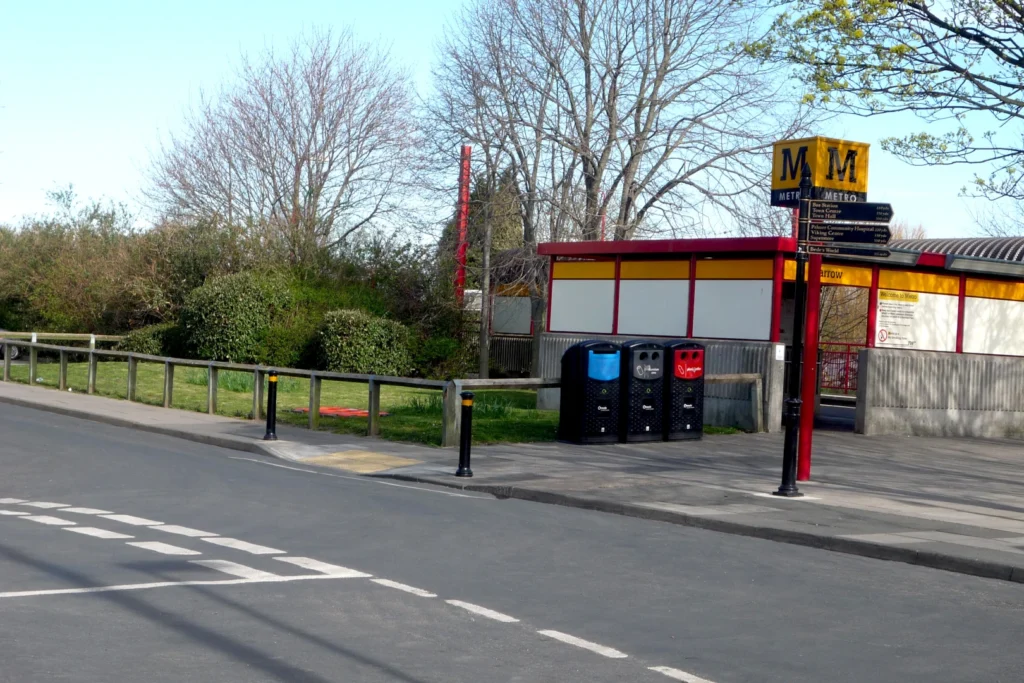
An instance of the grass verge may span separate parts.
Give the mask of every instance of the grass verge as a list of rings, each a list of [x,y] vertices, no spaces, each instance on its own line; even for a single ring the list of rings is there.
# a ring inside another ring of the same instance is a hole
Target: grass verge
[[[476,391],[473,422],[473,443],[478,444],[555,441],[559,412],[535,410],[536,392],[527,390]],[[442,421],[441,394],[436,390],[384,386],[381,390],[381,410],[389,414],[381,419],[381,438],[439,446]],[[249,418],[252,414],[252,373],[221,371],[218,375],[217,414],[230,417]],[[206,412],[207,375],[204,369],[179,367],[175,371],[172,407],[199,412]],[[294,410],[308,406],[310,381],[300,378],[281,377],[278,387],[278,422],[307,427],[308,415]],[[323,381],[320,405],[367,409],[368,391],[366,384]],[[96,394],[125,400],[127,392],[127,363],[114,361],[98,363]],[[163,365],[140,362],[137,374],[136,400],[146,404],[163,405]],[[320,431],[359,435],[367,433],[367,418],[337,418],[324,416],[320,421]],[[87,362],[68,364],[68,387],[75,392],[85,393],[87,389]],[[59,369],[57,363],[39,363],[37,385],[56,389]],[[12,381],[28,383],[28,365],[14,365],[11,369]],[[729,434],[739,432],[732,428],[705,427],[705,434]]]

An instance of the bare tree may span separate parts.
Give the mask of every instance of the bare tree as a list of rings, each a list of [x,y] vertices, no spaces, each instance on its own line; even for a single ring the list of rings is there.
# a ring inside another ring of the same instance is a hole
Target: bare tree
[[[184,131],[170,139],[153,161],[149,197],[164,217],[218,218],[264,233],[267,239],[281,240],[293,261],[302,262],[319,250],[335,246],[356,231],[391,214],[399,205],[410,151],[415,144],[409,77],[392,67],[387,51],[354,41],[350,33],[315,32],[296,41],[284,55],[268,51],[254,59],[245,56],[236,81],[211,98],[206,98],[188,115]]]

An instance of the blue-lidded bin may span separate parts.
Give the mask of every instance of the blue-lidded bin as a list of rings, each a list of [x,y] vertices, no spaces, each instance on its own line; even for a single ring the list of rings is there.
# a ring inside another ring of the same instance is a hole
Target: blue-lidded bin
[[[567,349],[562,358],[560,413],[558,435],[560,440],[581,444],[610,443],[619,441],[621,352],[618,344],[600,340],[589,340],[577,344]]]

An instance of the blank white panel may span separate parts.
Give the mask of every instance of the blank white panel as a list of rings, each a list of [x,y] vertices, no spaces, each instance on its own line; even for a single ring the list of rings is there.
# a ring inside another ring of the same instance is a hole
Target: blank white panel
[[[706,338],[767,340],[770,336],[772,305],[772,280],[696,280],[693,327],[693,337]]]
[[[610,334],[612,329],[614,294],[614,280],[556,280],[552,281],[550,322],[549,327],[550,331],[603,333]]]
[[[954,352],[956,348],[956,334],[958,311],[958,297],[931,293],[906,293],[913,298],[904,301],[884,299],[880,292],[876,315],[876,348],[901,348],[928,351]]]
[[[973,353],[1024,356],[1024,302],[975,298],[967,298],[965,302],[963,349],[964,353]]]
[[[688,280],[621,280],[619,291],[618,325],[617,330],[619,334],[651,335],[656,336],[685,336],[687,332],[689,285]]]
[[[499,297],[493,299],[492,331],[496,333],[507,334],[531,334],[531,301],[529,297]]]

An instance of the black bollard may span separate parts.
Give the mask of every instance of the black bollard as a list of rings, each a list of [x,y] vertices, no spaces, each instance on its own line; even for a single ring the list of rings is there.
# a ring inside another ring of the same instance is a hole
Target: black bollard
[[[266,434],[263,439],[269,441],[277,440],[276,429],[276,411],[278,374],[272,369],[268,374],[267,420]]]
[[[472,411],[474,394],[471,392],[462,392],[461,425],[459,460],[459,465],[455,476],[460,477],[472,477],[473,475],[470,465],[470,455],[472,435]]]

